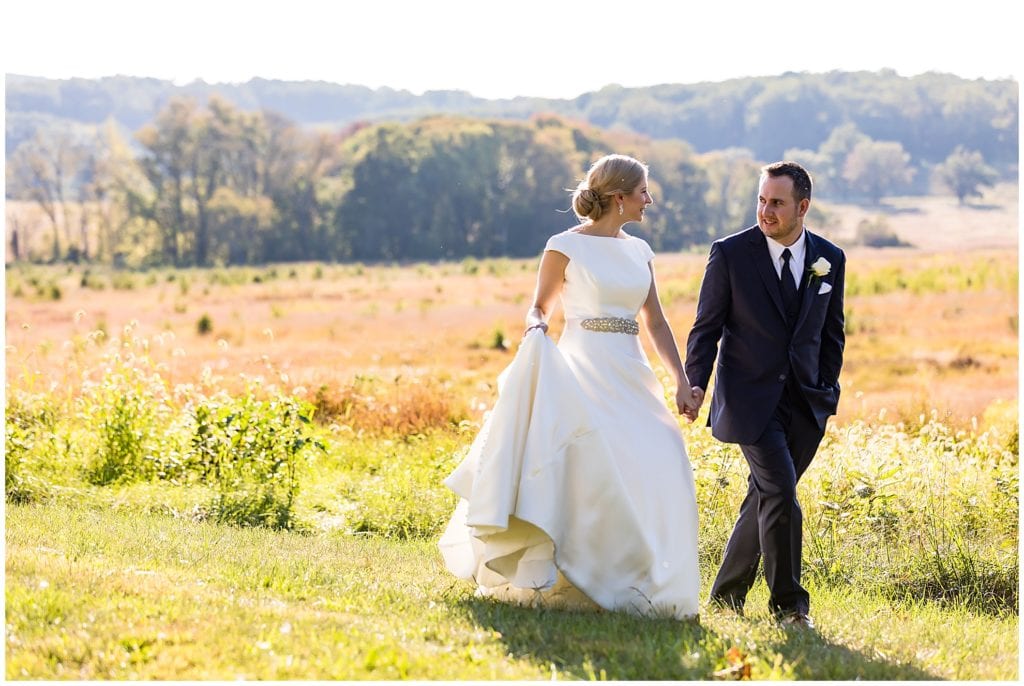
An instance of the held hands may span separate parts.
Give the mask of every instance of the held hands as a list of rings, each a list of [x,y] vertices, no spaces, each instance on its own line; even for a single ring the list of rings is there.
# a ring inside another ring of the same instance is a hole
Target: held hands
[[[689,422],[695,421],[702,405],[705,394],[704,390],[695,386],[687,389],[681,387],[677,389],[676,397],[677,407],[680,414],[687,418]]]

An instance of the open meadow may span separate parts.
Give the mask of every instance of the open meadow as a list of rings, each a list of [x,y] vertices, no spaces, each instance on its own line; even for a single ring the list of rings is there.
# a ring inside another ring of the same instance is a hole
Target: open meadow
[[[746,618],[704,611],[699,626],[616,615],[516,608],[480,598],[444,570],[435,542],[456,502],[440,481],[457,465],[496,396],[496,376],[513,358],[532,293],[537,261],[500,259],[394,265],[303,264],[130,272],[95,266],[6,266],[6,678],[11,679],[712,679],[1018,679],[1018,260],[1017,193],[1004,186],[972,208],[947,197],[893,201],[877,213],[911,248],[847,248],[847,343],[840,410],[799,490],[805,524],[804,562],[818,634],[788,633],[769,620],[763,583],[756,585]],[[700,509],[702,596],[706,594],[744,489],[746,467],[738,450],[711,439],[704,408],[699,422],[681,425],[695,471]],[[682,346],[693,318],[706,252],[659,255],[655,262],[662,301]],[[850,235],[865,210],[835,205],[837,240]],[[649,341],[643,341],[655,368],[665,379]]]

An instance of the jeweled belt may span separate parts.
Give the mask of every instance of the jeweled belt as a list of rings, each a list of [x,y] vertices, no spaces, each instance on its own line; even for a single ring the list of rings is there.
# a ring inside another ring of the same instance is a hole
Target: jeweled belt
[[[616,317],[603,317],[601,318],[591,318],[583,319],[580,323],[581,328],[591,331],[601,332],[624,333],[634,335],[639,335],[639,326],[636,320]]]

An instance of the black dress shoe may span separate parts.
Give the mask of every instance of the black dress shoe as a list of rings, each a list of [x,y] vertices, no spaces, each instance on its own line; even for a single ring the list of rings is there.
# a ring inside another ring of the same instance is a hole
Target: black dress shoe
[[[779,623],[784,627],[813,631],[816,627],[808,614],[799,612],[781,615],[778,619]]]

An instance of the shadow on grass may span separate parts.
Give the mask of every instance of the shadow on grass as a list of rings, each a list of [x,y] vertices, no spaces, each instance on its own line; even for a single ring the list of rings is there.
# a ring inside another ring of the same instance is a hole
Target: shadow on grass
[[[707,680],[716,678],[715,673],[730,665],[729,652],[745,654],[748,641],[721,634],[697,623],[664,619],[641,618],[619,613],[527,608],[494,600],[474,598],[460,601],[482,627],[499,633],[511,657],[530,659],[542,667],[556,669],[560,678],[627,680]],[[890,663],[830,642],[815,633],[791,630],[784,633],[773,627],[766,630],[783,640],[758,641],[758,655],[748,657],[759,662],[760,671],[771,670],[777,654],[793,670],[789,678],[812,679],[932,680],[936,677],[913,666]],[[787,674],[779,673],[773,676],[787,678]]]
[[[879,681],[902,680],[942,680],[937,676],[912,665],[887,661],[830,641],[816,632],[797,629],[786,629],[783,640],[765,642],[765,647],[782,655],[787,663],[793,666],[792,678],[800,680],[858,680]]]

